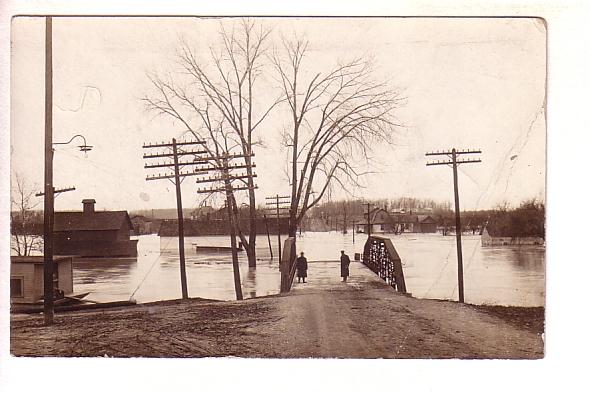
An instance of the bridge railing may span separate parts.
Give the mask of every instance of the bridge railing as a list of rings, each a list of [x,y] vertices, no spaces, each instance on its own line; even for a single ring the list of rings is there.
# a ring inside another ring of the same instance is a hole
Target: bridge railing
[[[372,235],[367,240],[365,244],[362,262],[366,266],[380,277],[387,283],[399,292],[407,293],[401,260],[390,238],[380,236]]]
[[[280,261],[281,283],[280,292],[285,293],[290,291],[293,281],[296,269],[296,249],[295,238],[290,237],[285,240]]]

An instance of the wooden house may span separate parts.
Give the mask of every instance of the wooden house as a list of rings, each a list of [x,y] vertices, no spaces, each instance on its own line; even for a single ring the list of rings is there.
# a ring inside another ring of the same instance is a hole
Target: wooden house
[[[369,215],[370,219],[369,221],[371,226],[370,229],[371,234],[390,232],[391,228],[391,223],[392,223],[390,215],[385,209],[380,208],[376,208],[371,211]],[[368,231],[367,213],[364,213],[365,221],[357,224],[357,233],[367,233]]]
[[[10,295],[11,303],[35,303],[43,298],[44,290],[44,256],[11,256],[10,287]],[[54,281],[54,290],[59,291],[67,296],[73,294],[73,276],[72,257],[68,256],[54,256],[53,259],[55,268],[53,277]]]
[[[127,211],[94,211],[95,199],[84,199],[82,212],[55,212],[54,219],[54,255],[73,255],[85,257],[132,257],[137,256],[137,240],[129,238],[134,228]]]
[[[392,226],[394,229],[394,233],[436,233],[437,229],[437,220],[430,215],[416,214],[408,213],[395,213],[391,215]]]
[[[417,224],[415,228],[414,232],[423,233],[436,233],[437,229],[437,222],[432,216],[428,215],[417,215]]]

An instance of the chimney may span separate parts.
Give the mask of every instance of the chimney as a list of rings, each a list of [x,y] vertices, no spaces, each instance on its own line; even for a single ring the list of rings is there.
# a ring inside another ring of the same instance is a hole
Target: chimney
[[[85,199],[82,201],[83,207],[83,212],[86,214],[93,213],[96,211],[95,210],[94,206],[96,202],[94,199]]]

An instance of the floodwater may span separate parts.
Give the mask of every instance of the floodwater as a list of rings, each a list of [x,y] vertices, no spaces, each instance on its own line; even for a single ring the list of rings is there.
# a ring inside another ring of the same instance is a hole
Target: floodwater
[[[87,299],[99,301],[126,300],[132,298],[140,302],[181,298],[178,249],[178,238],[161,238],[152,235],[139,237],[138,258],[96,259],[81,259],[74,262],[74,292],[91,292]],[[529,306],[543,306],[545,301],[545,248],[540,246],[506,247],[481,247],[480,236],[463,236],[465,299],[466,303]],[[402,260],[407,290],[417,298],[457,299],[457,266],[455,237],[436,234],[405,234],[400,236],[389,235]],[[195,243],[204,246],[229,246],[229,239],[226,235],[225,236],[187,237],[185,241],[187,278],[189,296],[223,300],[235,300],[230,252],[196,252]],[[339,275],[338,257],[343,249],[353,258],[355,252],[361,253],[367,235],[355,234],[354,244],[351,232],[345,235],[338,232],[305,233],[297,238],[298,252],[304,251],[309,261],[308,282],[313,282],[314,276]],[[258,236],[257,269],[248,268],[245,252],[240,252],[240,271],[244,298],[278,294],[280,279],[276,235],[271,238],[274,256],[271,260],[266,236]],[[352,272],[363,267],[355,264]]]

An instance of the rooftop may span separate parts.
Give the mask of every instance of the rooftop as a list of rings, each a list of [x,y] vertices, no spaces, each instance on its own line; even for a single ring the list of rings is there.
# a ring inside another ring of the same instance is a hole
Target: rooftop
[[[21,263],[44,264],[44,255],[38,256],[11,256],[11,263]],[[58,263],[67,261],[71,260],[72,256],[58,256],[54,255],[53,258],[54,263]]]
[[[125,221],[128,221],[129,228],[133,227],[127,212],[125,211],[104,211],[100,212],[55,212],[54,219],[54,232],[67,231],[85,231],[108,230],[119,230]]]

